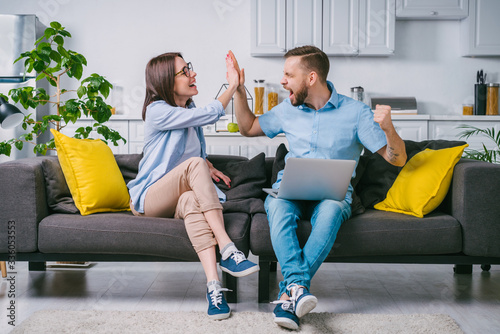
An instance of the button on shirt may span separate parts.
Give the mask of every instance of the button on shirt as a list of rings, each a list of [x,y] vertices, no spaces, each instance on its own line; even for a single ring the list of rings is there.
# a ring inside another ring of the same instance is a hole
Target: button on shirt
[[[186,153],[192,154],[197,157],[206,158],[206,145],[203,133],[202,126],[216,122],[221,116],[225,115],[225,111],[220,101],[216,100],[202,108],[197,108],[193,102],[186,108],[172,106],[163,101],[155,101],[148,106],[146,112],[146,119],[144,125],[144,155],[139,164],[138,176],[127,184],[133,205],[136,211],[142,213],[144,212],[144,199],[148,188],[155,182],[179,164],[181,160],[189,158]],[[193,131],[199,140],[199,152],[186,151],[186,145],[189,140],[193,140]],[[225,200],[224,194],[216,187],[220,199]]]
[[[259,117],[259,123],[262,130],[268,137],[272,138],[283,132],[288,140],[289,152],[285,158],[285,162],[289,157],[327,159],[342,159],[355,160],[357,165],[363,146],[372,152],[376,152],[387,144],[385,134],[373,118],[373,112],[366,104],[337,93],[332,83],[327,81],[328,88],[331,92],[331,96],[325,106],[318,110],[312,109],[303,104],[295,108],[288,98],[268,112]],[[279,171],[274,188],[278,188],[284,171]],[[351,204],[352,186],[350,185],[345,199]]]

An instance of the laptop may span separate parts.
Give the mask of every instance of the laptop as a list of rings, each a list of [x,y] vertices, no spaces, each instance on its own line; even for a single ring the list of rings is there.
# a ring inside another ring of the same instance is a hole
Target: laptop
[[[356,164],[355,160],[319,159],[292,158],[287,159],[279,189],[263,188],[265,192],[276,198],[291,200],[317,200],[330,199],[340,201],[344,199]]]

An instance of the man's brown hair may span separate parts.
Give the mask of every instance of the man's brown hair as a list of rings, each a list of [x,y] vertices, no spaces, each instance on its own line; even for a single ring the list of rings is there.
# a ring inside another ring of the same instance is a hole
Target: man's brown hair
[[[330,66],[328,57],[323,51],[318,48],[314,46],[307,45],[305,46],[297,47],[288,51],[285,55],[285,59],[290,57],[297,56],[301,58],[300,64],[308,71],[313,71],[317,73],[319,78],[322,82],[326,82],[326,81]]]

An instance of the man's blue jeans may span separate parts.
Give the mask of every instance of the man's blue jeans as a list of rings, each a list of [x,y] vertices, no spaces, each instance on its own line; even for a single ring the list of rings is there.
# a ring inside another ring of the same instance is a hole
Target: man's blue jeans
[[[351,216],[351,205],[345,201],[324,200],[320,201],[294,201],[275,198],[267,195],[265,206],[270,227],[271,238],[273,247],[285,280],[279,283],[280,289],[278,298],[285,292],[288,285],[294,283],[310,289],[310,281],[328,255],[334,243],[341,224]],[[296,231],[298,222],[302,219],[310,219],[312,226],[312,230],[307,242],[301,250]]]

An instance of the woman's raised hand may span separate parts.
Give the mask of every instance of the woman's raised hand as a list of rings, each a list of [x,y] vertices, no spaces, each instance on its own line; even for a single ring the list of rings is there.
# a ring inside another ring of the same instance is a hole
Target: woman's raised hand
[[[229,50],[228,55],[232,58],[234,65],[235,69],[238,71],[239,75],[239,87],[237,88],[241,88],[244,89],[245,78],[244,69],[242,69],[240,70],[238,63],[234,54],[231,50]]]
[[[227,69],[226,78],[230,86],[236,88],[239,86],[239,70],[235,67],[238,66],[237,63],[234,62],[233,57],[231,57],[229,53],[226,57],[226,67]]]

